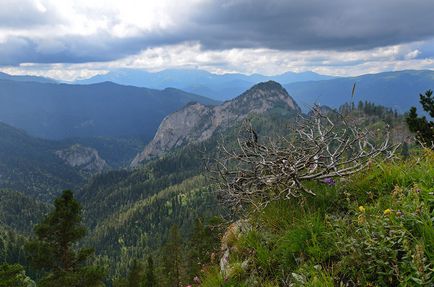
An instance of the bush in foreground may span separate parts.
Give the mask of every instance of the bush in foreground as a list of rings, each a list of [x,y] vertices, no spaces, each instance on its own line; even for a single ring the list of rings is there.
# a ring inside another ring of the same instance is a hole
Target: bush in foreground
[[[395,163],[385,163],[375,166],[345,181],[339,181],[334,185],[319,183],[313,183],[311,187],[317,195],[289,201],[277,201],[267,206],[264,210],[253,213],[250,218],[251,230],[231,238],[228,262],[223,273],[218,267],[210,267],[204,276],[202,286],[338,286],[342,284],[346,286],[432,286],[434,282],[433,268],[434,256],[434,230],[433,226],[434,206],[434,151],[425,150],[424,154],[409,160]]]

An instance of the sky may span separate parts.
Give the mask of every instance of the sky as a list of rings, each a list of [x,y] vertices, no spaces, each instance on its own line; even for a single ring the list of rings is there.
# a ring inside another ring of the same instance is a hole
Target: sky
[[[216,73],[259,73],[267,75],[274,75],[289,71],[298,72],[311,71],[330,75],[349,76],[386,71],[410,69],[434,69],[434,25],[432,15],[434,8],[434,0],[181,0],[0,0],[0,71],[12,74],[28,74],[45,76],[68,81],[86,78],[118,68],[135,68],[150,71],[177,68],[197,68]]]

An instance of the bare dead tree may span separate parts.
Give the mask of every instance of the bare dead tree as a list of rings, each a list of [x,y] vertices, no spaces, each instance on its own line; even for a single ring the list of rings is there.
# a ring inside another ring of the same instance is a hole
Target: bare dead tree
[[[252,205],[257,209],[261,209],[273,201],[297,197],[303,194],[316,194],[307,187],[306,182],[314,180],[320,180],[330,183],[334,182],[333,178],[348,176],[362,170],[381,154],[388,159],[393,155],[397,147],[389,144],[389,131],[385,130],[383,139],[374,138],[368,130],[349,125],[342,116],[336,125],[327,115],[323,115],[318,107],[314,107],[311,116],[301,116],[290,129],[289,138],[281,137],[274,139],[269,139],[265,144],[260,142],[250,122],[245,123],[244,133],[238,136],[236,148],[229,148],[223,144],[218,145],[220,154],[217,160],[215,171],[220,179],[220,192],[225,203],[233,207]]]

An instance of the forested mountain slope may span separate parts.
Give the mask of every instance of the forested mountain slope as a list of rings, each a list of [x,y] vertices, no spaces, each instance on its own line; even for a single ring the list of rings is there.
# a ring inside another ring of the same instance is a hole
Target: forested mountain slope
[[[96,149],[82,145],[74,143],[54,141],[42,139],[30,136],[25,131],[17,129],[6,124],[0,122],[0,188],[8,188],[22,193],[30,197],[37,198],[44,201],[50,201],[64,189],[77,189],[91,176],[111,168],[100,156]]]
[[[25,130],[30,134],[38,137],[52,139],[62,139],[74,137],[139,137],[144,141],[152,137],[161,121],[165,116],[179,109],[189,102],[200,102],[206,104],[212,104],[216,102],[206,98],[174,89],[156,90],[119,85],[109,82],[87,85],[75,85],[51,83],[25,82],[6,80],[0,80],[0,121]]]
[[[227,212],[216,197],[214,181],[206,171],[208,160],[217,158],[219,143],[224,142],[226,146],[230,147],[236,144],[236,140],[244,126],[242,120],[229,126],[220,127],[210,138],[201,142],[194,142],[172,148],[153,160],[149,160],[132,170],[114,171],[94,177],[77,195],[85,209],[85,220],[91,231],[86,241],[97,249],[102,264],[106,264],[114,275],[125,273],[132,258],[143,258],[148,254],[152,254],[159,258],[173,224],[177,225],[183,238],[188,241],[193,231],[193,223],[196,218],[206,218],[215,215],[219,216]],[[401,116],[392,110],[369,103],[360,103],[356,108],[351,105],[343,105],[340,110],[352,124],[363,126],[373,131],[385,129],[387,125],[391,125],[393,142],[400,143],[406,140],[409,135]],[[297,111],[287,105],[285,109],[278,105],[262,114],[252,114],[248,117],[260,138],[265,143],[269,137],[288,134],[288,126],[295,118]],[[338,114],[333,110],[324,108],[334,117],[339,118]]]

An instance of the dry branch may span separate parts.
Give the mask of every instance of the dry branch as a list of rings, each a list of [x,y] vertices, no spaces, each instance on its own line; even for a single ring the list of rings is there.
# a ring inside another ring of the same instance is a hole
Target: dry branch
[[[389,159],[394,153],[397,147],[389,145],[389,130],[384,131],[384,138],[380,140],[374,138],[368,130],[351,126],[341,117],[337,125],[328,116],[321,114],[319,107],[314,107],[311,116],[300,116],[290,131],[288,138],[280,137],[261,144],[250,122],[246,122],[244,132],[239,135],[236,148],[230,149],[223,144],[219,146],[220,155],[216,163],[216,171],[220,180],[220,192],[225,203],[233,207],[252,205],[257,209],[261,209],[272,201],[297,197],[303,194],[315,194],[305,186],[307,181],[320,180],[330,183],[334,182],[333,178],[348,176],[360,171],[366,167],[376,158],[381,155]]]

